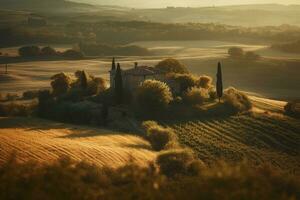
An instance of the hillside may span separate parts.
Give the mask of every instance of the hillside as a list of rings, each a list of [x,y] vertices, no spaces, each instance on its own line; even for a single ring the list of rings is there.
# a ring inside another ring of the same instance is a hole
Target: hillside
[[[82,11],[89,11],[95,8],[95,6],[92,6],[88,4],[78,3],[69,1],[61,0],[0,0],[0,9],[22,10],[32,11],[36,11],[49,13],[56,12],[66,12],[73,11],[71,12]]]
[[[0,163],[4,162],[10,157],[12,153],[16,153],[18,161],[24,162],[29,160],[33,160],[41,162],[50,162],[55,160],[61,156],[67,156],[77,161],[84,160],[90,163],[100,166],[118,167],[125,164],[131,160],[143,165],[155,158],[155,153],[150,150],[150,147],[146,141],[136,136],[126,134],[107,130],[57,123],[45,120],[26,118],[0,118]]]
[[[265,164],[271,165],[279,169],[299,175],[300,151],[300,121],[280,114],[283,110],[284,102],[276,101],[255,97],[251,97],[254,104],[254,113],[223,118],[203,119],[182,121],[170,122],[164,124],[174,129],[181,143],[193,149],[205,163],[213,163],[220,159],[231,162],[246,160],[252,165]]]

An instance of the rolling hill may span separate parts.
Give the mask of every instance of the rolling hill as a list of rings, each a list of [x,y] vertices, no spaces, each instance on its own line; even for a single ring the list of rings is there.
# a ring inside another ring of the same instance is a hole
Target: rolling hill
[[[88,4],[72,2],[71,1],[59,0],[0,0],[0,9],[18,10],[35,11],[48,13],[59,12],[71,12],[69,11],[76,12],[81,12],[85,11],[85,12],[93,10],[98,6],[93,6]]]
[[[125,164],[131,160],[141,165],[145,165],[148,161],[152,161],[155,157],[155,153],[149,149],[151,149],[150,145],[144,140],[136,136],[113,131],[94,128],[71,125],[53,122],[45,120],[30,118],[0,118],[0,163],[4,162],[15,152],[18,161],[23,162],[32,160],[44,163],[55,161],[58,157],[67,156],[78,161],[83,160],[96,165],[101,166],[119,167]]]
[[[281,170],[290,172],[299,176],[300,162],[300,123],[299,119],[294,119],[281,114],[283,112],[284,102],[254,97],[250,97],[254,105],[253,113],[249,114],[244,114],[230,117],[209,119],[203,119],[180,121],[165,123],[165,125],[174,129],[179,139],[180,143],[192,148],[205,163],[213,163],[221,159],[230,162],[246,160],[253,166],[264,164],[270,165]]]

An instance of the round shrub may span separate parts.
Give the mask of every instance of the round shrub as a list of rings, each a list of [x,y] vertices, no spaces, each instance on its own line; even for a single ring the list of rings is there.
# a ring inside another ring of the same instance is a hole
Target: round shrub
[[[245,94],[240,91],[236,90],[236,89],[231,87],[226,90],[225,91],[224,98],[224,102],[227,107],[232,111],[235,113],[243,112],[245,111],[250,111],[248,110],[252,109],[252,103],[246,94]]]
[[[166,109],[171,101],[173,100],[172,94],[169,87],[164,83],[156,80],[146,80],[139,86],[137,91],[136,98],[138,107],[140,112],[142,112],[147,115],[150,114],[156,114],[160,113]]]
[[[60,96],[67,93],[71,87],[72,80],[69,76],[64,73],[60,73],[51,77],[52,83],[51,81],[51,85],[53,90],[53,95],[56,96]]]
[[[198,86],[205,89],[208,89],[212,87],[212,78],[209,76],[203,75],[202,77],[201,75],[198,81]]]
[[[44,46],[41,50],[41,55],[46,56],[56,56],[57,54],[56,50],[53,48],[49,46],[45,47]]]
[[[156,162],[158,165],[161,173],[171,178],[180,175],[195,175],[197,174],[197,170],[199,170],[201,163],[201,161],[197,160],[197,159],[192,151],[188,149],[174,149],[176,150],[171,150],[163,152],[158,156]]]
[[[168,79],[170,79],[176,81],[180,86],[180,91],[181,93],[185,92],[190,88],[194,87],[196,85],[196,81],[197,82],[195,77],[191,74],[179,74],[173,73],[168,75]]]
[[[41,49],[37,46],[26,46],[19,48],[19,50],[18,51],[20,56],[25,57],[32,57],[39,56],[41,53]]]
[[[182,73],[180,74],[188,73],[188,71],[185,65],[181,63],[177,60],[175,59],[169,58],[160,62],[155,66],[156,68],[169,73]]]
[[[90,81],[88,83],[87,87],[87,91],[88,95],[97,95],[102,92],[103,92],[107,89],[107,85],[105,79],[101,78],[96,78],[92,77]]]
[[[147,136],[146,136],[152,147],[155,151],[159,151],[164,149],[169,148],[177,144],[175,144],[177,140],[176,141],[176,136],[172,129],[166,128],[159,126],[151,126],[147,131]]]
[[[184,94],[184,101],[189,104],[194,105],[198,105],[203,104],[205,100],[209,98],[208,91],[208,90],[201,88],[193,87]]]
[[[209,89],[208,92],[209,98],[212,100],[216,100],[218,97],[217,93],[216,88],[213,87]]]

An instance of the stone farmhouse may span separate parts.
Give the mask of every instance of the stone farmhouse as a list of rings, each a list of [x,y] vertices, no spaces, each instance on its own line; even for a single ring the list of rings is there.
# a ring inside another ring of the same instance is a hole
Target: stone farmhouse
[[[137,62],[135,62],[133,68],[132,68],[124,70],[121,69],[122,78],[123,82],[123,88],[128,91],[134,93],[137,88],[138,88],[140,84],[146,80],[157,80],[166,83],[170,88],[173,94],[179,93],[180,89],[180,85],[176,82],[173,80],[167,79],[166,72],[163,71],[153,67],[145,66],[139,66]],[[109,71],[110,75],[110,85],[113,89],[115,85],[115,76],[117,68],[116,67],[115,59],[113,59],[112,64],[111,70]],[[121,67],[119,63],[117,65]]]

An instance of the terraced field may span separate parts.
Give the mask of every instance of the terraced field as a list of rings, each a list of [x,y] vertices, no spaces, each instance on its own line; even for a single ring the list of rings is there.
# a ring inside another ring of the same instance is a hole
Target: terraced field
[[[100,129],[57,123],[39,119],[23,118],[0,118],[0,164],[9,158],[12,153],[16,153],[18,161],[23,162],[30,160],[34,160],[40,162],[51,162],[61,156],[67,156],[75,160],[83,160],[101,166],[117,167],[126,164],[130,159],[139,164],[143,165],[155,158],[155,153],[151,151],[150,145],[144,140],[136,136]]]
[[[300,166],[300,120],[290,118],[282,115],[277,115],[261,113],[250,114],[217,119],[188,121],[184,122],[174,122],[166,124],[175,130],[181,143],[192,148],[205,163],[211,163],[221,158],[227,161],[240,161],[246,159],[254,165],[265,163],[270,164],[281,169],[290,171],[299,174]]]

